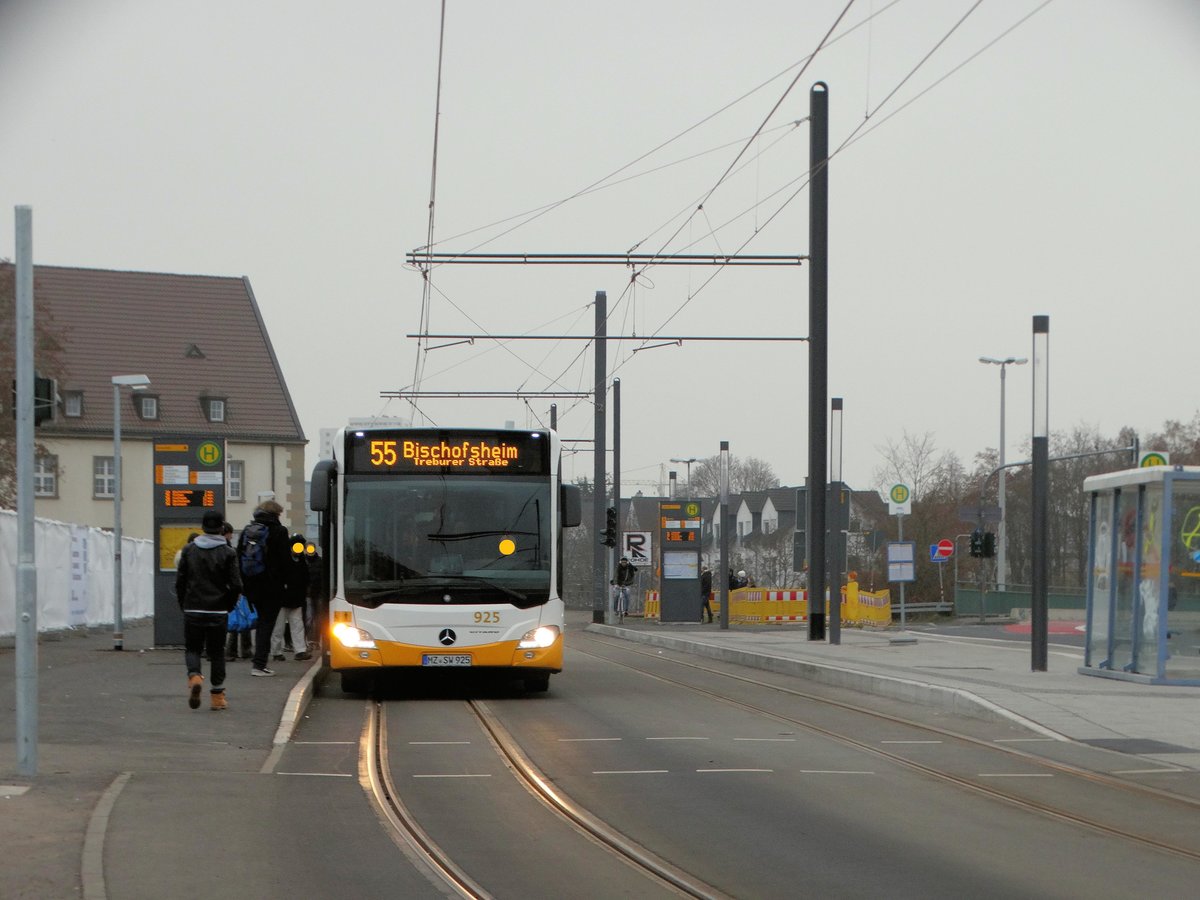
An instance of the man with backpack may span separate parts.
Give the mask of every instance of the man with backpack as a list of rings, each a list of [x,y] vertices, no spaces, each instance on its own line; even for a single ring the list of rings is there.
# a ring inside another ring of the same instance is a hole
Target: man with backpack
[[[272,634],[282,603],[290,560],[288,529],[280,522],[283,507],[274,500],[266,500],[255,511],[252,522],[244,528],[239,539],[237,551],[245,596],[257,611],[258,618],[255,630],[255,645],[251,674],[255,676],[271,676],[275,674],[267,665]]]

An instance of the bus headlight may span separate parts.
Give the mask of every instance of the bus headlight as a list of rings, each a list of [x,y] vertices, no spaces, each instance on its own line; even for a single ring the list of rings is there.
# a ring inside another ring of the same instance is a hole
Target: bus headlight
[[[518,645],[520,649],[544,649],[552,646],[559,637],[560,629],[556,626],[540,626],[527,632],[521,639]]]
[[[343,622],[337,622],[332,629],[332,633],[344,647],[351,649],[375,649],[376,645],[374,640],[368,632]]]

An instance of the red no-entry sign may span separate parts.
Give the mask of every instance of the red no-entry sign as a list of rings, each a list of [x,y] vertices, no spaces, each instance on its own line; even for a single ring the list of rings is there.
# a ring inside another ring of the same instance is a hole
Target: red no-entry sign
[[[943,539],[938,542],[937,547],[937,553],[940,558],[948,558],[952,556],[954,552],[954,545],[952,541],[948,539]]]

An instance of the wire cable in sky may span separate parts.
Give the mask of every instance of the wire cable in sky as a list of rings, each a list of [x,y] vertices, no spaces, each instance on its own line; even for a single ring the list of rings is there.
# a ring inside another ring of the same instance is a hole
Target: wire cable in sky
[[[440,18],[434,127],[427,229],[427,245],[432,245],[435,224],[437,169],[444,46],[446,1],[442,0]],[[419,334],[428,334],[430,322],[432,274],[427,266],[423,273],[421,304],[418,330]],[[422,340],[418,339],[417,351],[415,355],[413,381],[414,391],[420,389],[426,355],[428,351],[427,340],[423,351]],[[414,403],[413,410],[418,411]]]

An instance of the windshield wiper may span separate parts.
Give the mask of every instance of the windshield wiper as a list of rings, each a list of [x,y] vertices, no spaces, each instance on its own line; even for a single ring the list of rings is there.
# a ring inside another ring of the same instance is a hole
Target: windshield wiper
[[[537,532],[504,530],[481,530],[475,531],[452,533],[427,533],[427,540],[434,542],[450,542],[468,540],[489,536],[504,535],[531,535]]]
[[[488,579],[477,576],[461,575],[444,575],[438,576],[430,575],[407,580],[404,584],[364,594],[360,598],[361,604],[373,607],[390,600],[417,595],[444,588],[449,589],[452,584],[464,582],[473,587],[481,587],[494,590],[522,602],[528,600],[527,596]]]

